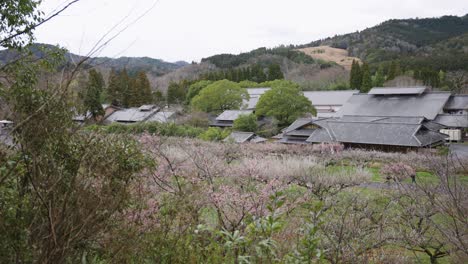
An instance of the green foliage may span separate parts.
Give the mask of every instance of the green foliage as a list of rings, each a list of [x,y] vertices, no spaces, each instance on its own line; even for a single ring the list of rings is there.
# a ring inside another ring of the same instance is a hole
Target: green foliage
[[[382,67],[379,67],[379,68],[376,73],[373,77],[372,83],[373,87],[383,87],[385,80],[385,75],[384,75]]]
[[[105,126],[93,125],[85,127],[85,130],[102,133],[111,134],[121,134],[136,135],[146,133],[163,136],[186,137],[192,138],[197,137],[205,131],[205,129],[195,127],[187,125],[178,125],[174,123],[144,122],[146,123],[139,123],[127,125],[115,123],[110,124],[112,125]]]
[[[253,114],[249,114],[251,115],[240,115],[235,121],[234,119],[233,129],[237,131],[252,132],[256,132],[258,128],[257,119],[257,117]]]
[[[279,79],[284,79],[284,76],[281,70],[280,65],[276,64],[270,64],[268,68],[268,80],[271,81]]]
[[[194,109],[205,112],[221,112],[225,110],[234,109],[238,109],[242,106],[243,100],[248,99],[249,96],[246,89],[242,88],[236,83],[226,80],[223,80],[212,83],[199,92],[199,94],[193,98],[191,104]]]
[[[255,83],[249,87],[254,87],[256,83],[260,83],[269,80],[284,79],[284,77],[280,67],[278,64],[271,64],[266,68],[262,65],[258,64],[254,64],[248,67],[236,68],[231,68],[224,70],[216,72],[211,72],[203,75],[199,78],[206,80],[216,81],[225,79],[231,81],[236,82],[249,81]]]
[[[153,103],[153,101],[151,87],[150,83],[145,72],[140,71],[134,79],[133,87],[132,88],[134,92],[129,105],[137,107],[145,104],[149,104]]]
[[[360,65],[358,61],[353,60],[350,75],[350,87],[353,89],[360,89],[362,84],[362,78],[363,76]]]
[[[316,111],[309,100],[304,96],[300,90],[293,85],[289,85],[286,83],[273,85],[271,90],[268,91],[261,96],[257,105],[255,114],[259,117],[264,116],[273,117],[278,121],[281,126],[289,125],[299,117],[307,113],[316,114]]]
[[[360,88],[360,92],[365,93],[367,93],[372,87],[372,79],[370,71],[369,66],[367,63],[363,63],[361,70],[362,74],[362,82]]]
[[[118,72],[112,69],[109,76],[108,83],[107,91],[108,101],[114,105],[126,107],[136,107],[140,106],[144,104],[149,104],[154,103],[154,100],[152,92],[150,83],[145,72],[141,71],[137,73],[134,77],[130,76],[125,68],[123,70]]]
[[[203,140],[210,141],[220,141],[226,138],[231,132],[230,130],[226,129],[224,129],[224,130],[217,127],[210,127],[204,132],[202,133],[197,137]]]
[[[189,105],[192,99],[200,93],[200,91],[209,85],[213,83],[213,81],[207,80],[201,80],[190,85],[188,91],[186,95],[185,104],[188,105]]]
[[[246,53],[242,53],[238,55],[226,54],[222,54],[202,59],[202,62],[208,62],[212,63],[218,67],[223,68],[234,68],[246,63],[251,59],[259,56],[268,54],[281,56],[289,59],[294,62],[299,63],[314,64],[315,62],[311,57],[307,55],[302,52],[295,50],[295,47],[291,46],[287,47],[285,46],[281,46],[272,49],[262,48],[257,49]]]
[[[39,6],[42,1],[36,0],[24,0],[20,1],[16,0],[4,0],[0,2],[0,47],[9,48],[19,48],[27,44],[34,39],[33,34],[36,25],[42,21],[43,12],[38,9]]]
[[[84,109],[83,114],[85,115],[89,112],[95,121],[98,116],[104,115],[104,110],[101,103],[101,95],[104,89],[105,83],[101,73],[96,71],[94,68],[89,71],[88,81],[82,96],[83,98]]]

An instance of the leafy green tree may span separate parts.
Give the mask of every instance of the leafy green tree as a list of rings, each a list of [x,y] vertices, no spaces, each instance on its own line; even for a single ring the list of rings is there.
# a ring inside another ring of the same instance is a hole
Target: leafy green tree
[[[270,64],[268,68],[268,80],[271,81],[279,79],[284,79],[284,76],[282,72],[279,64]]]
[[[229,135],[231,131],[227,129],[224,130],[217,127],[211,127],[197,137],[199,138],[206,141],[220,141],[224,139]]]
[[[316,111],[309,100],[308,100],[298,88],[284,85],[286,86],[277,86],[266,92],[260,97],[255,113],[258,117],[265,116],[273,117],[278,121],[280,126],[285,126],[290,124],[296,120],[299,117],[307,113],[311,113],[315,116]]]
[[[240,115],[235,121],[234,119],[233,129],[237,131],[252,132],[256,132],[258,128],[257,118],[254,114],[250,114],[248,115]]]
[[[104,110],[101,103],[101,95],[104,89],[105,83],[101,73],[95,70],[94,68],[89,71],[88,81],[83,94],[84,114],[89,112],[95,121],[98,117],[104,115]]]
[[[360,65],[358,61],[353,60],[350,75],[350,87],[353,89],[360,89],[362,84],[362,73]]]
[[[300,85],[292,81],[286,80],[282,79],[284,80],[281,80],[267,81],[259,84],[258,86],[261,87],[269,87],[273,88],[280,87],[290,87],[295,88],[300,90]]]
[[[190,85],[187,93],[186,96],[185,104],[188,105],[189,105],[192,99],[199,94],[200,91],[209,85],[213,83],[213,81],[207,80],[202,80],[200,81],[199,81]]]
[[[246,88],[241,88],[239,84],[226,80],[222,80],[211,84],[206,87],[196,96],[192,99],[191,104],[193,108],[200,111],[209,112],[221,112],[225,110],[234,109],[239,109],[242,105],[243,101],[249,98]]]
[[[34,39],[33,32],[36,27],[44,20],[43,13],[38,8],[41,2],[37,0],[24,0],[20,1],[16,0],[2,0],[0,3],[0,47],[11,48],[19,48],[29,43]]]
[[[372,87],[372,79],[370,71],[369,66],[367,63],[363,63],[361,70],[362,72],[362,81],[360,89],[360,92],[365,93],[367,93]]]
[[[242,80],[244,81],[239,82],[239,85],[243,88],[252,88],[259,87],[259,84],[255,82],[246,80]]]

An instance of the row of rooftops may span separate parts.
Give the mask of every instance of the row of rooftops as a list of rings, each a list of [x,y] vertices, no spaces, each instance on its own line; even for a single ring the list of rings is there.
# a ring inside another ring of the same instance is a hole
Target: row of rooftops
[[[287,128],[283,132],[280,142],[285,143],[300,144],[334,142],[339,142],[347,144],[399,146],[406,147],[425,147],[437,145],[443,143],[448,136],[439,132],[442,128],[457,129],[468,128],[468,95],[453,95],[448,92],[430,92],[424,87],[409,87],[405,88],[375,88],[366,94],[354,93],[333,118],[302,118],[297,120]]]
[[[105,114],[100,121],[104,123],[122,123],[124,124],[142,122],[156,122],[165,123],[171,121],[175,116],[175,111],[169,111],[166,109],[162,109],[154,105],[143,105],[139,107],[126,108],[122,108],[111,105],[103,105],[104,111],[105,109]],[[74,121],[80,122],[84,122],[91,117],[90,113],[87,113],[86,116],[82,115],[78,115],[74,117]]]

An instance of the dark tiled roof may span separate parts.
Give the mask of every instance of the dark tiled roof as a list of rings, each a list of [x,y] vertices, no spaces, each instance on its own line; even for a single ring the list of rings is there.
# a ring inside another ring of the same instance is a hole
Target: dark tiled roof
[[[424,117],[429,120],[433,120],[440,113],[450,97],[450,93],[425,93],[417,96],[409,95],[382,96],[363,94],[354,94],[343,107],[337,113],[338,116],[344,116],[348,115],[353,116],[376,116],[399,117]]]
[[[359,90],[343,90],[341,91],[307,91],[303,92],[304,96],[308,98],[312,103],[315,106],[326,105],[335,106],[339,106],[344,105],[353,94],[355,94],[359,93]]]
[[[253,111],[251,110],[226,110],[216,118],[216,120],[221,121],[233,121],[237,119],[240,115],[248,115],[253,113]]]
[[[440,133],[429,130],[424,127],[424,119],[417,117],[400,117],[396,118],[392,117],[388,118],[364,117],[359,121],[360,117],[353,118],[349,117],[345,117],[341,119],[330,119],[315,123],[322,127],[313,132],[306,142],[315,143],[326,142],[337,141],[335,142],[363,144],[387,145],[417,147],[422,147],[432,145],[443,141],[446,138]]]
[[[468,128],[468,115],[455,115],[445,114],[441,114],[437,116],[437,118],[433,121],[446,127],[457,128]]]
[[[425,92],[427,88],[428,87],[391,87],[383,88],[378,87],[371,89],[368,94],[381,95],[419,95]]]
[[[468,95],[455,95],[451,97],[447,103],[444,108],[444,109],[451,110],[464,110],[468,109]]]
[[[251,132],[240,132],[234,131],[236,132],[233,132],[226,138],[222,141],[228,142],[231,141],[238,143],[244,143],[255,137],[255,133]]]

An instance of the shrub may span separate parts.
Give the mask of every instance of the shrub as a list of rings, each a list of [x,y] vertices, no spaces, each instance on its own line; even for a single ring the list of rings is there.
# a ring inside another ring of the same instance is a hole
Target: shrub
[[[220,141],[227,137],[230,133],[232,131],[227,130],[223,130],[219,128],[215,127],[210,127],[203,133],[198,136],[200,139],[208,141]]]
[[[235,121],[234,119],[234,124],[233,126],[234,130],[248,132],[256,132],[258,128],[257,119],[255,115],[254,114],[250,114],[248,115],[240,115]]]
[[[383,166],[380,171],[382,175],[385,179],[387,181],[393,180],[397,181],[401,181],[409,177],[417,175],[416,174],[416,172],[414,168],[404,163],[400,162],[395,162],[397,163],[391,163]]]

